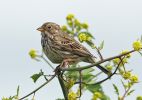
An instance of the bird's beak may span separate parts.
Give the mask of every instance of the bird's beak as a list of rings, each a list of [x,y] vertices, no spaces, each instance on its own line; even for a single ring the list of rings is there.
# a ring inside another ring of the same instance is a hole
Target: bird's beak
[[[37,28],[38,31],[43,32],[45,30],[41,27]]]

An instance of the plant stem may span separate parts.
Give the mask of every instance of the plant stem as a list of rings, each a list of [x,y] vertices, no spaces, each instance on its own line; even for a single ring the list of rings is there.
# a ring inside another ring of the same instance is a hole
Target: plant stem
[[[129,91],[130,90],[130,86],[125,92],[121,99],[121,100],[125,100],[124,99]]]
[[[95,49],[96,49],[101,60],[103,60],[103,57],[100,51],[96,46]]]
[[[58,77],[59,82],[63,93],[65,100],[68,100],[68,91],[66,87],[65,86],[64,82],[62,78],[61,71],[59,71],[57,75]]]
[[[132,50],[124,54],[122,54],[108,58],[102,60],[90,65],[82,67],[78,67],[70,68],[59,68],[63,71],[78,71],[90,68],[98,65],[107,61],[113,60],[113,59],[122,57],[130,53],[135,52],[135,50]]]
[[[43,55],[39,55],[41,56],[37,56],[43,59],[54,71],[54,67],[48,62],[49,61],[45,59]]]
[[[88,84],[84,82],[76,82],[76,84],[80,84],[81,83],[87,85],[97,85],[102,83],[109,79],[114,75],[115,75],[117,71],[119,68],[119,67],[123,60],[123,58],[121,58],[121,60],[117,66],[114,72],[106,78],[96,83],[92,84]]]
[[[17,100],[22,100],[31,95],[34,94],[44,86],[49,83],[52,79],[55,79],[53,78],[57,75],[56,74],[53,76],[47,81],[37,88],[25,96]]]

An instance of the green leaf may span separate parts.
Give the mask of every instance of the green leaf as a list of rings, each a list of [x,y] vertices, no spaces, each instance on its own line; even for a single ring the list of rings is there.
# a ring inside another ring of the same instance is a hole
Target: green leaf
[[[127,95],[128,96],[132,94],[130,93],[132,93],[136,90],[132,90],[128,92]]]
[[[125,88],[127,88],[122,80],[121,81],[121,82],[125,90],[127,89]]]
[[[18,85],[17,89],[17,93],[16,95],[18,98],[19,94],[19,90],[20,88]]]
[[[85,31],[83,32],[81,32],[77,35],[79,36],[81,34],[86,34],[86,36],[88,36],[94,39],[93,35],[89,32]]]
[[[88,84],[87,86],[86,84],[86,89],[90,91],[90,92],[94,94],[96,92],[100,92],[102,95],[103,96],[99,99],[102,100],[110,100],[110,98],[106,95],[105,94],[103,91],[103,90],[100,84],[95,85],[93,84]]]
[[[82,78],[85,83],[90,83],[95,77],[96,76],[91,73],[92,72],[95,70],[92,68],[88,68],[90,69],[86,69],[82,71]]]
[[[97,84],[99,85],[89,84],[87,85],[86,86],[86,87],[89,91],[93,93],[98,91],[102,91],[102,89],[101,85]]]
[[[95,39],[93,36],[90,32],[86,32],[88,36],[93,37],[91,38]]]
[[[94,69],[93,68],[89,68],[82,71],[83,76],[84,75],[88,74],[89,73],[94,71]]]
[[[110,97],[109,97],[106,95],[104,93],[101,99],[102,100],[111,100]]]
[[[91,41],[86,41],[87,44],[91,47],[92,47],[93,50],[94,48],[94,43]]]
[[[71,78],[76,81],[79,77],[79,72],[77,71],[68,71],[64,73],[67,78]],[[80,65],[75,64],[71,65],[70,64],[70,68],[80,67],[78,66]]]
[[[70,78],[76,78],[74,79],[79,78],[79,73],[78,72],[70,71],[71,72],[67,72],[66,75]]]
[[[113,86],[117,95],[119,95],[119,91],[117,86],[114,84],[113,85]]]
[[[98,48],[100,50],[102,50],[104,46],[104,40],[103,40]]]
[[[83,82],[88,83],[90,83],[95,77],[93,74],[89,73],[87,74],[82,76]]]
[[[31,77],[34,82],[35,83],[43,74],[43,72],[39,72],[38,74],[35,74],[31,76]]]
[[[102,100],[110,100],[110,98],[106,95],[104,93],[100,84],[96,85],[91,84],[93,85],[89,84],[91,85],[86,85],[86,87],[90,92],[94,94],[96,92],[100,92],[102,95],[103,96],[99,99]]]

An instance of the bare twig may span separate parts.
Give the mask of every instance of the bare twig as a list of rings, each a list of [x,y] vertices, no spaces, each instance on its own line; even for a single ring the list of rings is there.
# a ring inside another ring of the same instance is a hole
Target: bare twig
[[[35,94],[34,92],[32,99],[33,100],[34,100],[35,96]]]
[[[65,100],[68,100],[68,91],[65,85],[64,80],[63,80],[61,71],[58,69],[57,72],[58,70],[57,74],[58,72],[57,76],[58,74],[58,79],[63,93]],[[61,66],[60,65],[58,66],[57,67],[57,68]]]
[[[42,75],[47,82],[48,80],[47,78],[46,75],[43,74],[45,73],[41,70],[43,69],[39,70],[41,71]]]
[[[56,74],[53,76],[47,81],[37,88],[25,96],[17,100],[22,100],[31,95],[34,94],[44,86],[49,83],[52,79],[55,79],[53,78],[57,75]]]
[[[81,92],[82,86],[82,75],[81,71],[79,71],[79,75],[80,75],[79,79],[80,81],[79,88],[80,92],[79,93],[79,97],[77,98],[80,98],[82,94],[82,90]]]
[[[123,68],[125,73],[126,71],[125,66],[123,61],[120,57],[120,59],[122,62]],[[125,59],[125,56],[124,57]]]
[[[113,73],[111,75],[104,79],[92,85],[102,84],[100,83],[102,83],[109,79],[114,75],[115,75],[121,63],[122,62],[120,62]]]
[[[125,100],[124,99],[129,91],[131,87],[128,87],[128,88],[125,92],[121,99],[121,100]]]
[[[45,80],[48,81],[48,80],[46,76],[47,75],[43,75]]]
[[[67,76],[64,74],[64,72],[61,73],[61,77],[64,82],[68,83],[68,81],[66,79],[64,79],[64,76],[67,77]],[[63,76],[64,75],[64,76]]]
[[[134,51],[136,50],[132,50],[124,54],[119,54],[119,55],[108,58],[104,59],[101,61],[99,61],[93,64],[87,66],[81,67],[67,68],[61,68],[62,71],[78,71],[87,69],[98,65],[107,61],[113,60],[113,59],[122,57],[130,53],[136,52]]]
[[[82,67],[68,68],[64,68],[60,67],[60,68],[56,70],[55,68],[54,72],[55,70],[55,74],[47,81],[37,88],[25,96],[17,100],[22,100],[31,95],[34,94],[43,87],[47,84],[53,79],[54,79],[55,76],[58,75],[58,79],[62,89],[64,96],[65,100],[68,100],[68,91],[65,86],[64,82],[60,75],[61,75],[61,71],[80,71],[93,67],[105,62],[108,61],[112,60],[116,58],[119,58],[121,61],[118,65],[113,73],[109,76],[103,80],[98,82],[92,85],[95,85],[100,84],[109,79],[115,74],[116,74],[117,71],[120,65],[121,62],[122,64],[123,58],[120,57],[123,57],[128,54],[131,53],[135,52],[135,50],[132,50],[124,54],[122,54],[108,58],[102,60],[90,65]],[[38,56],[40,57],[46,62],[49,64],[52,69],[54,69],[54,67],[42,56]],[[81,81],[80,82],[76,82],[77,85],[79,83],[89,85]]]
[[[92,84],[88,84],[84,82],[81,82],[82,84],[89,85],[97,85],[102,83],[109,79],[114,75],[115,75],[119,67],[122,62],[123,58],[119,58],[122,59],[117,66],[114,72],[106,78],[96,83]],[[74,84],[80,84],[80,82],[77,82]]]
[[[101,61],[102,59],[103,61],[103,57],[100,51],[96,46],[95,48],[97,51]]]
[[[38,57],[43,59],[53,70],[55,69],[49,62],[46,58],[45,60],[45,57],[43,55],[39,55]]]

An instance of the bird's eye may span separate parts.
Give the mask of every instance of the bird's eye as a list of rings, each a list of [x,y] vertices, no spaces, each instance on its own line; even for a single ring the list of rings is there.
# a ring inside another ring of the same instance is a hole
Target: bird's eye
[[[51,29],[51,26],[46,27],[49,29]]]

